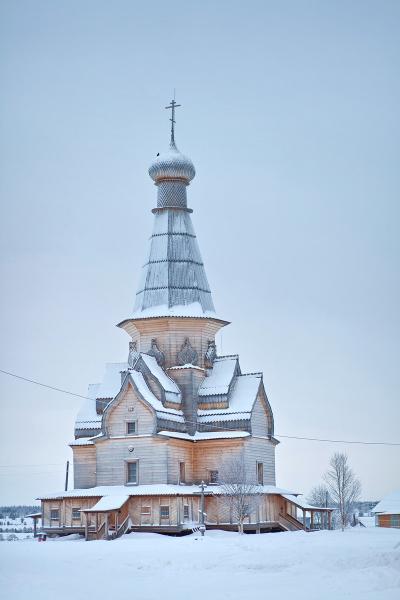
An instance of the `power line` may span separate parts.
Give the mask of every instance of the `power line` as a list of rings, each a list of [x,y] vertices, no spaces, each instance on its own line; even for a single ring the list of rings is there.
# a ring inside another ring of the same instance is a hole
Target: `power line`
[[[400,446],[400,442],[375,441],[355,440],[346,440],[310,437],[302,436],[297,436],[274,433],[274,436],[289,439],[320,442],[327,443],[337,443],[350,444],[367,445],[390,446]],[[92,398],[40,382],[0,369],[0,373],[2,373],[21,380],[62,393],[72,396],[96,402],[96,398]],[[233,428],[230,429],[225,427],[214,425],[210,423],[209,427],[217,431],[233,431]],[[190,424],[197,424],[196,422],[187,420],[186,422]]]

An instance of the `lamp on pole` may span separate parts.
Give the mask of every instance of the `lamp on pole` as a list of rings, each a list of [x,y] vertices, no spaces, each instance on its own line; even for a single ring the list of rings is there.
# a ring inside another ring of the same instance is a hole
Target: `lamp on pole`
[[[204,507],[205,501],[204,494],[204,490],[207,486],[204,481],[201,481],[200,486],[199,486],[201,490],[201,495],[200,516],[200,529],[199,527],[202,536],[204,536],[205,530],[205,522],[204,524],[205,518],[204,520],[205,514]]]

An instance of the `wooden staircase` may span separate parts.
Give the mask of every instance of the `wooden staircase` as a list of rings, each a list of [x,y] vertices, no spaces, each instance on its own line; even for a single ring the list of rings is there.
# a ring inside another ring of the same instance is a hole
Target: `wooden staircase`
[[[286,530],[289,531],[295,531],[304,530],[304,526],[302,522],[287,513],[286,514],[280,513],[279,516],[279,522],[282,527]]]

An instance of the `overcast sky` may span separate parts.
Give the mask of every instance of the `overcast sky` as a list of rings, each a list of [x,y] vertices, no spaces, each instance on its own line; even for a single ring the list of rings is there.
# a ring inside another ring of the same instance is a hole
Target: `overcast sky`
[[[400,447],[342,445],[290,440],[279,435],[400,442],[399,425],[400,350],[399,211],[400,4],[396,1],[262,1],[178,2],[2,0],[0,17],[1,93],[1,349],[0,368],[81,394],[101,378],[105,362],[124,361],[130,339],[114,325],[132,313],[139,272],[147,253],[157,192],[146,171],[156,153],[168,147],[169,116],[165,110],[175,86],[179,104],[176,133],[178,147],[192,158],[198,173],[187,194],[217,313],[232,322],[218,339],[219,353],[240,353],[242,371],[263,371],[266,389],[274,412],[277,438],[277,484],[307,493],[320,479],[334,450],[346,451],[363,487],[363,498],[379,498],[400,486]],[[29,502],[44,493],[61,489],[79,399],[15,380],[0,374],[1,396],[0,449],[0,504]]]

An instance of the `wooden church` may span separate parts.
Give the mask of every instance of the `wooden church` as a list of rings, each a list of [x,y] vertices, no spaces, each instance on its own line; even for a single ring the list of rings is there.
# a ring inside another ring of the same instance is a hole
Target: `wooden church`
[[[89,386],[88,395],[76,419],[74,440],[70,445],[73,451],[74,489],[41,497],[43,532],[63,534],[74,532],[84,533],[87,539],[114,538],[126,532],[139,530],[178,533],[192,530],[204,521],[207,528],[235,528],[235,519],[226,502],[221,477],[226,461],[240,460],[245,465],[246,479],[256,486],[259,503],[246,520],[245,529],[260,531],[291,530],[305,528],[315,512],[323,509],[308,506],[296,493],[276,488],[274,422],[272,410],[265,391],[262,373],[242,373],[238,355],[218,356],[215,339],[217,332],[229,323],[216,315],[210,290],[187,203],[187,188],[195,174],[194,164],[176,146],[174,132],[176,103],[171,101],[171,137],[169,151],[156,157],[148,171],[157,188],[157,207],[153,209],[154,225],[148,257],[143,269],[133,314],[118,324],[130,337],[127,363],[107,363],[102,381]]]

